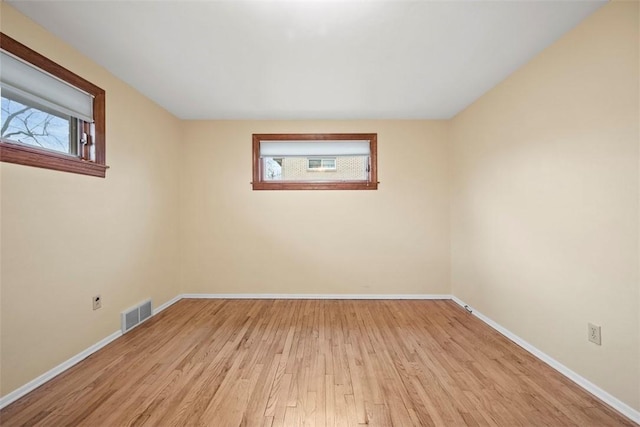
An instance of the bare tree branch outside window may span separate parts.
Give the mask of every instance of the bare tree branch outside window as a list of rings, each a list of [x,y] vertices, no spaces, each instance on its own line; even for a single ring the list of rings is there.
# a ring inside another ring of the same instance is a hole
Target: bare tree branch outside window
[[[69,118],[64,118],[8,98],[1,97],[0,135],[3,139],[66,153],[70,153],[69,140],[70,127]]]

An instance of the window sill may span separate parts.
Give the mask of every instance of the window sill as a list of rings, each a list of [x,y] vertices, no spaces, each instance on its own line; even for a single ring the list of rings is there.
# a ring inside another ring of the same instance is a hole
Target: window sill
[[[105,178],[108,166],[82,160],[78,158],[58,153],[45,151],[40,149],[19,144],[4,141],[0,141],[0,161],[54,170],[98,177]]]
[[[254,182],[252,185],[254,190],[377,190],[378,186],[378,182],[336,182],[332,183],[322,182]]]

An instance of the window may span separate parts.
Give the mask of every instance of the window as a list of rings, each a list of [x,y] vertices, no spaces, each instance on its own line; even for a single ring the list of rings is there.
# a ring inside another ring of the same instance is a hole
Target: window
[[[253,134],[253,190],[377,190],[377,134]]]
[[[307,158],[307,170],[312,171],[322,172],[331,171],[336,171],[336,158]]]
[[[105,163],[105,94],[103,90],[4,34],[0,32],[0,161],[95,176],[105,177],[107,167]]]

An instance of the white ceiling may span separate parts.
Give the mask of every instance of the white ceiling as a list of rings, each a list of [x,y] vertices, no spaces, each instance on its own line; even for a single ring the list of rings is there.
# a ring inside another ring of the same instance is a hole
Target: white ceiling
[[[177,116],[184,119],[367,119],[420,118],[439,119],[452,117],[602,5],[605,1],[324,1],[175,1],[9,1],[14,7]]]

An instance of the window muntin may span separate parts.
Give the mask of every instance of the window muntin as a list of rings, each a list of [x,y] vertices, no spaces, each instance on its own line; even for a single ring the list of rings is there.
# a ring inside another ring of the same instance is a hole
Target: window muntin
[[[105,94],[103,90],[4,34],[0,33],[0,95],[2,106],[0,117],[0,161],[95,176],[104,177],[107,167],[105,163]]]
[[[330,189],[377,189],[377,134],[253,134],[253,190]]]

